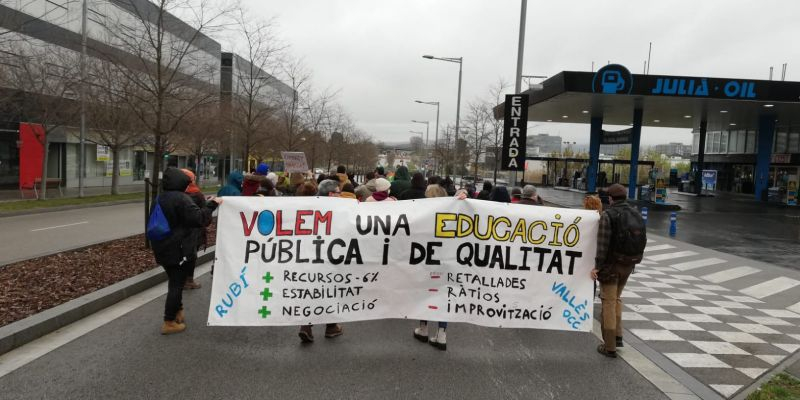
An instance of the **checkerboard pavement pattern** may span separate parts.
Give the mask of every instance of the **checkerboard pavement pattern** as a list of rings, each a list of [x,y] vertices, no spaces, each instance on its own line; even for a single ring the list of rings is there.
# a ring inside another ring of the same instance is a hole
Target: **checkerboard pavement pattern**
[[[788,357],[800,349],[800,304],[790,304],[794,294],[800,302],[800,282],[786,277],[761,277],[759,268],[740,266],[742,259],[728,260],[725,254],[714,252],[713,257],[698,251],[681,249],[679,243],[663,244],[657,239],[649,241],[644,260],[631,276],[623,292],[623,325],[625,329],[665,356],[692,376],[726,398],[731,397]],[[770,299],[780,293],[780,302]]]

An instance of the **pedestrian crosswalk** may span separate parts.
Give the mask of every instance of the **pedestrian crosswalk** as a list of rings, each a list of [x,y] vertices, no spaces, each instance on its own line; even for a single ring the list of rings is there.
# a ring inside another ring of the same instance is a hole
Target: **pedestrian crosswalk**
[[[800,349],[800,289],[800,273],[688,245],[651,235],[643,263],[637,267],[622,295],[625,306],[623,317],[625,329],[640,339],[653,350],[659,352],[700,382],[726,398],[732,397]]]

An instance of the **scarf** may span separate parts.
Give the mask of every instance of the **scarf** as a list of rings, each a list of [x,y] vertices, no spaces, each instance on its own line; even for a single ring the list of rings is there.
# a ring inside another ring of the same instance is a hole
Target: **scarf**
[[[389,195],[388,191],[377,191],[373,193],[372,196],[376,201],[384,201],[387,197],[388,199]]]

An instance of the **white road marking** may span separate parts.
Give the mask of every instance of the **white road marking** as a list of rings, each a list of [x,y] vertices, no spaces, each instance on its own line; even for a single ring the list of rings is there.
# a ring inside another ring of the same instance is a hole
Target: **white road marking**
[[[709,282],[716,283],[720,283],[725,282],[736,279],[762,271],[759,269],[747,266],[738,267],[714,273],[707,275],[701,277]]]
[[[707,266],[719,264],[727,262],[727,261],[722,259],[716,258],[707,258],[703,259],[685,262],[673,265],[671,267],[681,271],[686,271]]]
[[[655,251],[657,251],[671,249],[675,248],[676,247],[668,244],[663,244],[661,245],[649,246],[645,248],[644,252]]]
[[[659,261],[670,260],[685,257],[697,255],[698,253],[692,251],[683,251],[671,253],[664,253],[656,255],[648,256],[646,258],[651,261]]]
[[[73,226],[85,224],[88,224],[88,221],[81,221],[83,222],[79,222],[70,224],[56,226],[41,228],[31,230],[31,232],[43,231],[46,230],[55,229]]]
[[[800,285],[800,281],[785,277],[780,277],[740,290],[740,292],[755,298],[762,299],[766,297],[774,295]]]

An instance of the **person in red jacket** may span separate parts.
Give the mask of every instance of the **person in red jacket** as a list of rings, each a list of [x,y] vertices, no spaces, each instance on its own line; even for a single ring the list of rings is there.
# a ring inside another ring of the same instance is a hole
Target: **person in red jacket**
[[[242,196],[253,196],[260,188],[262,183],[266,178],[269,172],[269,166],[264,163],[260,163],[256,169],[255,173],[245,175],[244,181],[242,189]]]

